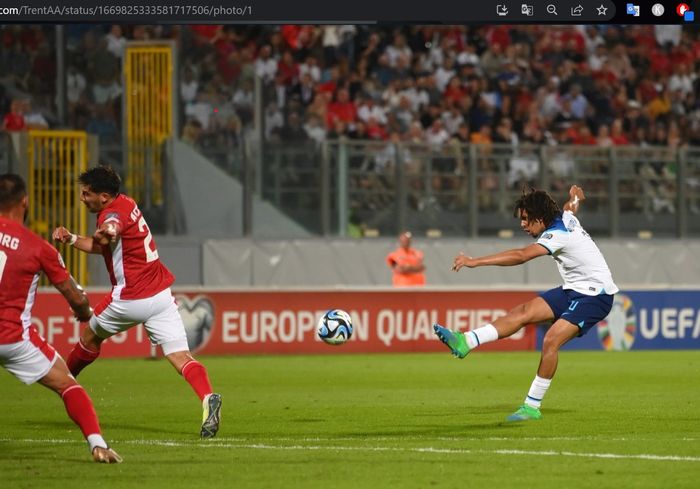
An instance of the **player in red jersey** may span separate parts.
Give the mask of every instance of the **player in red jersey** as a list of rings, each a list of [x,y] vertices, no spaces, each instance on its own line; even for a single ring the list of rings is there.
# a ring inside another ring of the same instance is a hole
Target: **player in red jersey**
[[[57,250],[23,225],[28,207],[28,198],[24,181],[20,176],[12,174],[0,175],[0,364],[26,385],[38,382],[60,395],[70,418],[78,425],[87,440],[95,462],[118,463],[122,461],[121,457],[109,447],[102,436],[97,416],[90,398],[81,385],[77,383],[60,356],[31,323],[31,310],[34,303],[39,276],[42,270],[66,299],[78,320],[87,322],[93,314],[86,296],[67,271]]]
[[[184,326],[170,288],[175,278],[160,261],[155,243],[144,218],[134,200],[120,192],[121,179],[111,167],[101,166],[87,170],[79,176],[80,198],[90,212],[97,214],[97,228],[93,236],[77,236],[64,227],[54,229],[53,238],[63,243],[68,243],[84,252],[102,254],[113,286],[111,293],[98,305],[88,327],[83,330],[80,340],[68,356],[67,365],[75,376],[99,356],[101,344],[104,340],[137,324],[143,323],[151,341],[162,348],[163,354],[192,387],[202,402],[203,418],[200,434],[202,438],[210,438],[216,435],[220,421],[221,396],[213,392],[205,367],[193,358],[189,350]]]

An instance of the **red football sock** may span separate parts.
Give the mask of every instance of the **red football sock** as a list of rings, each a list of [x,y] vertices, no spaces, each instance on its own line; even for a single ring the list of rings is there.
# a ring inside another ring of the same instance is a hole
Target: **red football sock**
[[[91,350],[84,346],[80,340],[78,342],[68,356],[66,363],[72,375],[75,377],[88,365],[92,363],[100,355],[100,350],[95,351]]]
[[[99,423],[92,401],[82,386],[76,384],[64,390],[61,396],[67,412],[69,416],[80,428],[83,434],[86,438],[90,435],[97,434],[101,434]]]
[[[203,400],[205,396],[212,393],[213,391],[206,369],[202,364],[195,360],[191,360],[184,365],[181,372],[186,381],[190,384],[200,399]]]

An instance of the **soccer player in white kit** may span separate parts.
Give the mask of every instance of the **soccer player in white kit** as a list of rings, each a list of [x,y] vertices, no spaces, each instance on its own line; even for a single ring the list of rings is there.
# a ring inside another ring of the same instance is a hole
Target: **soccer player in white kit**
[[[526,247],[505,251],[491,255],[475,258],[460,253],[455,259],[452,269],[458,272],[462,267],[497,266],[510,266],[519,265],[540,256],[551,255],[556,262],[565,284],[541,294],[536,298],[511,310],[508,314],[467,333],[447,329],[438,324],[433,325],[435,332],[456,358],[463,358],[472,350],[482,344],[511,336],[524,326],[555,320],[545,335],[537,374],[522,406],[506,419],[510,421],[541,420],[540,406],[557,368],[559,349],[570,340],[585,334],[596,324],[607,316],[611,309],[614,295],[619,290],[613,281],[610,270],[601,252],[575,216],[585,196],[581,187],[574,185],[569,190],[570,198],[561,212],[555,201],[544,191],[532,189],[525,191],[515,204],[515,216],[519,217],[521,228],[538,241]]]
[[[69,416],[80,428],[89,445],[94,460],[103,463],[118,463],[123,460],[103,439],[92,401],[86,392],[70,373],[62,358],[31,323],[31,310],[35,300],[38,282],[42,271],[65,298],[79,321],[88,321],[93,313],[86,296],[67,271],[58,251],[47,242],[23,226],[28,206],[28,198],[24,181],[20,176],[13,174],[0,175],[0,364],[19,380],[27,385],[38,382],[60,395]]]
[[[54,229],[53,238],[64,243],[68,243],[84,252],[102,254],[113,286],[112,290],[95,309],[95,313],[68,358],[67,365],[74,376],[98,357],[103,340],[143,322],[151,342],[161,347],[164,355],[191,386],[202,402],[203,418],[200,434],[202,438],[213,438],[219,430],[221,402],[221,396],[213,391],[206,368],[192,357],[188,345],[184,326],[170,288],[175,278],[160,261],[155,243],[145,220],[134,200],[120,192],[121,179],[111,167],[99,166],[88,170],[79,176],[80,198],[90,212],[97,214],[97,228],[93,236],[77,236],[64,227]]]

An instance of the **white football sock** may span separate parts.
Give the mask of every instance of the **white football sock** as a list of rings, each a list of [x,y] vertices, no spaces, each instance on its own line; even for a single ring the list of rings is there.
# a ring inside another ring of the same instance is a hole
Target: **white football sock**
[[[87,436],[87,439],[91,453],[95,447],[107,448],[108,446],[106,442],[100,434],[92,434]]]
[[[531,385],[531,387],[526,398],[525,399],[524,403],[528,405],[539,409],[541,405],[543,399],[551,383],[551,379],[547,379],[536,376]]]
[[[480,345],[498,340],[498,332],[494,326],[490,323],[471,331],[465,333],[467,343],[470,349],[473,349]]]

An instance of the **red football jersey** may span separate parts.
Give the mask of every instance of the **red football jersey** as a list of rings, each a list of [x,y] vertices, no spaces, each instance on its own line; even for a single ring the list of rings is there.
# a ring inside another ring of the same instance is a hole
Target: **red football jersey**
[[[17,343],[28,336],[28,329],[31,325],[31,310],[34,303],[40,274],[44,270],[51,283],[56,284],[66,281],[70,276],[58,251],[47,242],[16,221],[0,217],[0,344]]]
[[[115,223],[121,231],[116,242],[102,246],[102,252],[113,287],[111,297],[115,300],[119,299],[130,300],[151,297],[170,286],[174,281],[174,275],[160,262],[155,242],[145,220],[134,200],[121,193],[120,195],[97,215],[97,228],[106,222]]]

